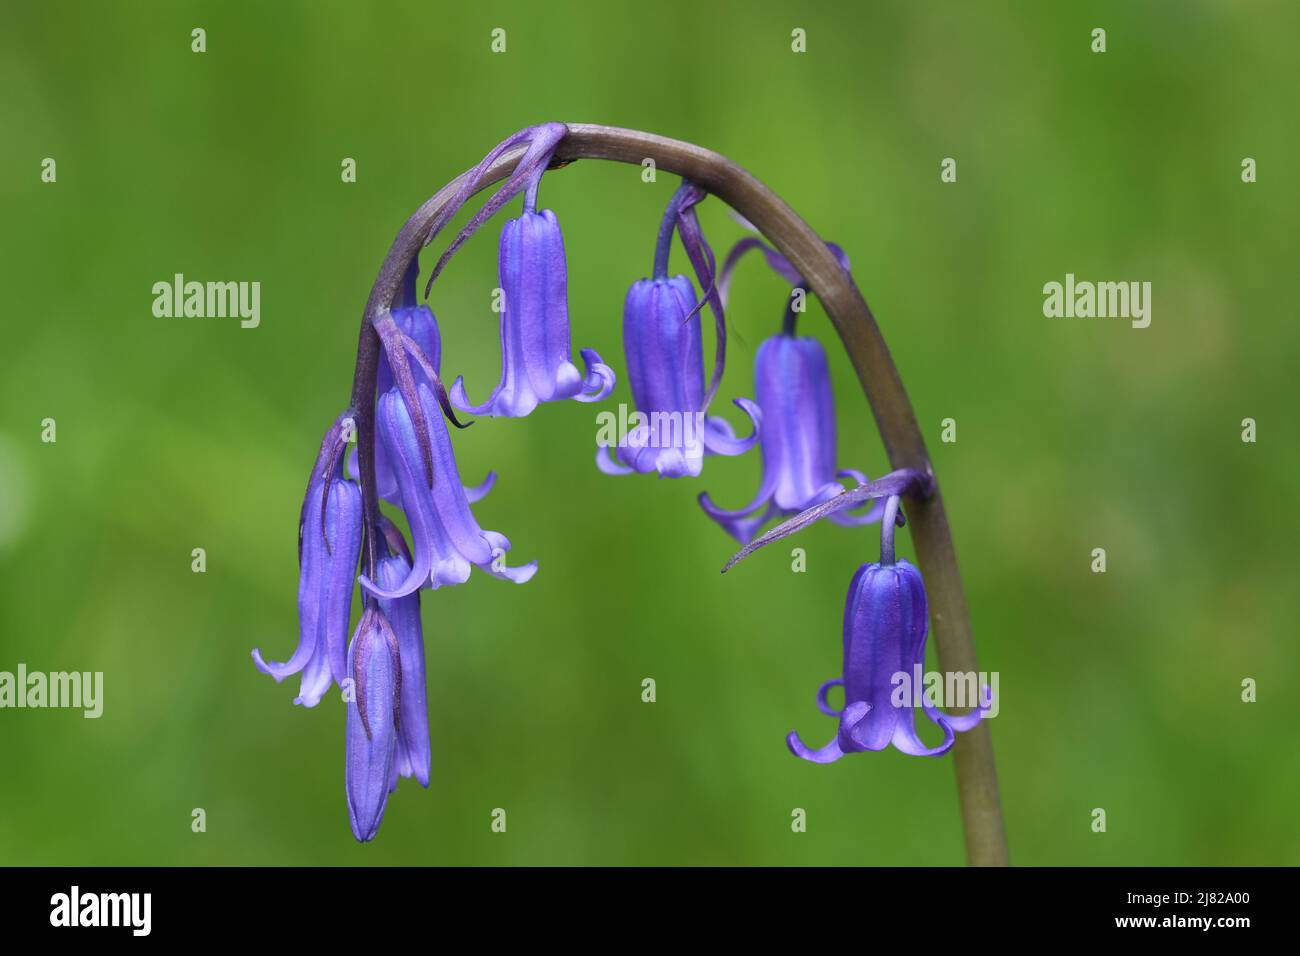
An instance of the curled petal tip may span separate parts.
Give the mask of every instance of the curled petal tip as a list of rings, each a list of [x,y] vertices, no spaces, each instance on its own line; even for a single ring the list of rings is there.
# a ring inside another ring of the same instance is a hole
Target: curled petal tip
[[[251,653],[252,660],[259,671],[272,677],[278,683],[282,682],[285,678],[297,672],[296,670],[286,670],[291,665],[265,661],[259,649],[255,648]]]
[[[465,492],[468,503],[473,504],[484,499],[493,488],[497,479],[497,473],[494,471],[489,471],[483,482],[476,486],[465,486]]]
[[[604,474],[618,476],[627,475],[633,473],[634,469],[618,463],[613,457],[609,446],[601,445],[597,447],[595,458],[598,469]]]
[[[946,720],[941,719],[936,722],[944,734],[944,740],[934,747],[927,747],[920,739],[908,720],[908,726],[904,726],[901,722],[892,741],[894,747],[903,753],[913,756],[930,756],[935,757],[945,755],[955,744],[955,730]]]
[[[762,412],[758,405],[746,398],[736,398],[733,403],[749,417],[752,425],[751,434],[743,439],[736,438],[730,425],[725,419],[710,417],[706,419],[703,434],[705,447],[709,452],[725,456],[735,456],[743,454],[751,449],[758,443],[762,426]]]
[[[834,738],[823,747],[816,750],[807,747],[801,740],[796,731],[791,731],[786,738],[787,745],[790,751],[796,756],[813,763],[825,764],[834,762],[844,755],[838,743],[838,738]]]
[[[696,499],[704,512],[739,543],[743,546],[751,541],[759,528],[767,521],[773,510],[770,503],[771,491],[765,483],[755,501],[741,509],[735,510],[722,509],[714,504],[708,492],[701,492]]]
[[[458,410],[469,414],[478,415],[487,414],[494,403],[500,389],[495,390],[483,404],[475,405],[468,399],[463,380],[463,376],[458,376],[453,384],[449,394],[450,403]]]
[[[594,349],[581,349],[580,353],[588,370],[583,382],[583,390],[574,396],[576,401],[587,403],[601,401],[608,397],[616,385],[616,376],[613,370],[603,362],[599,354]]]
[[[513,567],[504,567],[492,572],[496,577],[518,584],[523,584],[532,579],[538,569],[538,562],[534,560],[524,565]]]
[[[425,581],[418,570],[413,570],[400,585],[392,589],[386,589],[373,582],[367,575],[363,574],[358,577],[359,584],[367,593],[377,598],[385,600],[394,600],[414,593],[422,587]]]
[[[834,709],[829,703],[827,696],[830,690],[834,687],[838,686],[843,687],[845,682],[842,678],[835,678],[824,683],[819,689],[816,696],[816,701],[818,709],[827,716],[838,717],[841,715],[841,711]]]
[[[508,538],[498,532],[484,530],[483,535],[491,547],[492,561],[485,568],[493,576],[519,584],[525,583],[533,577],[538,567],[538,562],[535,560],[524,565],[513,567],[505,566],[503,558],[512,549]]]

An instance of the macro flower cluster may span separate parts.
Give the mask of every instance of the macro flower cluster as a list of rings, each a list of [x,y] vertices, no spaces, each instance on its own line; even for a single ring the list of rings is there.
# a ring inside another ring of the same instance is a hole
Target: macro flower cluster
[[[482,528],[472,508],[494,487],[495,472],[474,487],[463,484],[454,453],[453,428],[467,427],[460,415],[522,418],[553,401],[601,402],[615,387],[615,373],[593,349],[581,349],[582,370],[573,362],[564,241],[556,214],[537,205],[540,183],[567,131],[563,124],[544,124],[508,137],[462,179],[423,242],[429,243],[486,180],[487,171],[509,152],[522,153],[504,182],[458,232],[429,274],[424,296],[455,251],[511,200],[523,194],[522,213],[504,224],[499,241],[501,373],[489,393],[460,378],[443,387],[441,334],[433,310],[417,301],[417,259],[412,257],[391,303],[369,316],[378,347],[372,375],[360,356],[352,403],[327,429],[308,481],[299,521],[299,643],[287,661],[277,664],[252,651],[255,666],[278,681],[300,674],[296,705],[315,707],[336,684],[346,704],[345,795],[352,832],[359,842],[375,838],[390,794],[404,776],[429,786],[431,758],[420,603],[424,592],[467,582],[474,569],[520,585],[536,574],[537,562],[507,565],[512,543],[503,533]],[[893,746],[912,754],[940,754],[982,714],[951,717],[925,704],[925,713],[944,733],[943,743],[927,748],[915,734],[912,710],[890,705],[888,676],[923,659],[927,628],[926,598],[919,571],[893,556],[893,531],[907,483],[872,482],[859,470],[837,467],[835,412],[826,354],[815,338],[798,336],[796,325],[809,285],[780,253],[753,237],[741,240],[719,269],[695,212],[706,191],[686,180],[669,201],[657,235],[651,276],[631,284],[623,309],[624,362],[637,414],[637,427],[596,449],[596,466],[610,475],[655,474],[664,478],[699,477],[707,455],[738,456],[758,447],[761,457],[757,491],[747,505],[727,510],[703,492],[698,499],[705,514],[748,550],[823,516],[847,527],[883,521],[881,561],[859,569],[851,585],[845,619],[843,676],[818,691],[818,706],[840,720],[836,738],[815,751],[790,734],[789,749],[809,761],[830,762],[845,753]],[[734,399],[751,422],[751,434],[739,438],[727,420],[708,413],[726,368],[726,294],[737,262],[754,249],[791,288],[779,329],[756,350],[754,399]],[[717,335],[713,368],[705,378],[702,317],[707,307]],[[681,242],[694,275],[670,274],[669,256],[675,238]],[[832,711],[826,692],[843,684],[846,706]],[[359,620],[349,637],[356,585],[363,601]],[[773,519],[791,519],[762,539],[759,531]],[[406,531],[379,507],[381,500],[399,512]],[[850,267],[842,249],[830,246],[845,271]]]

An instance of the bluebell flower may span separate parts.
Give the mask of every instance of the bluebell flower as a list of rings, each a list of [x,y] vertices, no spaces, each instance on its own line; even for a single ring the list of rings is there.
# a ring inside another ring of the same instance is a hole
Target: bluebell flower
[[[895,495],[887,500],[882,527],[881,562],[861,566],[852,579],[847,597],[843,628],[843,676],[824,683],[817,693],[817,706],[823,713],[838,719],[838,734],[820,749],[810,749],[793,730],[786,739],[792,753],[814,763],[831,763],[847,753],[881,750],[890,745],[909,755],[936,756],[949,751],[957,733],[972,729],[988,711],[987,687],[981,689],[986,705],[958,717],[942,712],[922,694],[922,712],[943,731],[943,741],[928,747],[916,734],[914,696],[900,692],[924,663],[928,626],[927,599],[921,574],[911,563],[894,557],[893,536],[899,500]],[[836,711],[826,699],[829,691],[838,685],[844,688],[844,708]]]
[[[425,669],[425,652],[420,611],[420,594],[418,590],[406,596],[377,602],[395,636],[400,658],[401,692],[396,739],[396,752],[390,779],[390,789],[396,788],[397,777],[413,777],[424,787],[428,788],[431,759]],[[379,560],[377,577],[382,587],[397,589],[408,575],[410,567],[409,557],[403,554],[393,554]]]
[[[403,510],[411,530],[413,562],[405,580],[398,585],[386,587],[362,574],[360,584],[370,593],[381,598],[403,597],[425,584],[432,588],[465,582],[473,564],[498,577],[519,583],[529,580],[537,570],[536,562],[514,568],[504,565],[504,556],[512,545],[501,533],[481,529],[474,517],[458,471],[449,436],[434,390],[425,380],[416,384],[419,414],[412,416],[399,386],[378,397],[374,425],[394,473]],[[419,434],[421,421],[429,442],[429,455],[426,459]]]
[[[590,402],[605,398],[614,387],[614,374],[593,349],[580,351],[588,370],[584,377],[572,363],[567,296],[567,271],[562,234],[553,211],[536,211],[539,184],[567,130],[563,123],[551,123],[527,128],[497,145],[465,179],[461,188],[430,226],[426,245],[467,201],[478,178],[508,150],[525,147],[509,178],[459,232],[431,270],[424,294],[463,243],[515,196],[524,193],[523,215],[506,223],[501,236],[499,251],[499,277],[504,300],[500,321],[502,371],[497,387],[481,405],[470,403],[461,378],[453,384],[451,398],[456,408],[476,414],[509,417],[525,417],[541,402],[568,399]]]
[[[597,448],[596,465],[606,474],[657,473],[662,477],[699,476],[705,453],[733,456],[746,452],[758,442],[762,414],[752,401],[740,397],[734,401],[751,419],[755,431],[748,437],[740,440],[726,420],[706,414],[720,381],[725,361],[725,319],[715,285],[713,256],[699,229],[693,208],[705,194],[688,182],[673,196],[660,228],[653,277],[634,282],[625,301],[623,323],[624,350],[637,418],[631,431],[612,446],[603,443]],[[714,313],[718,342],[712,381],[705,384],[700,312],[704,302],[698,302],[691,280],[683,275],[668,277],[668,255],[674,231],[679,233],[701,283],[706,301]]]
[[[755,239],[744,239],[725,262],[720,284],[725,295],[731,269],[745,249],[761,247],[774,271],[793,282],[795,289],[788,299],[782,332],[760,344],[755,364],[755,396],[764,418],[761,432],[762,478],[758,492],[749,504],[736,510],[718,508],[706,491],[698,497],[703,510],[742,544],[747,544],[769,519],[794,515],[844,492],[839,479],[847,478],[860,485],[868,481],[866,474],[851,468],[836,469],[836,425],[833,393],[825,351],[815,338],[796,336],[796,292],[807,293],[806,285],[784,258]],[[831,520],[848,527],[879,521],[883,503],[879,500],[856,513],[847,509],[830,515]],[[849,264],[841,249],[830,244],[845,270]]]
[[[351,420],[342,415],[327,432],[311,474],[300,514],[298,607],[300,633],[298,646],[288,662],[266,662],[258,648],[251,652],[256,667],[279,682],[292,675],[302,672],[300,691],[294,703],[314,708],[334,680],[341,686],[346,675],[345,652],[355,578],[362,538],[362,499],[358,484],[342,477],[339,466]]]
[[[434,383],[424,370],[426,364],[436,375],[440,375],[442,350],[440,332],[435,315],[428,306],[411,304],[393,308],[391,314],[394,325],[410,348],[422,357],[410,368],[414,380],[434,387]],[[376,436],[374,454],[377,492],[380,498],[395,505],[401,506],[396,479],[383,446]],[[378,393],[383,394],[397,385],[386,351],[381,351],[376,376]],[[494,486],[497,475],[491,470],[481,484],[465,487],[466,499],[472,504],[482,500]],[[413,260],[404,280],[403,302],[414,303],[419,258]],[[360,476],[357,449],[353,448],[347,460],[348,475],[353,478]]]
[[[397,755],[402,691],[402,667],[398,641],[383,611],[373,605],[364,611],[349,648],[348,671],[353,693],[347,707],[345,746],[345,790],[350,823],[356,840],[363,842],[373,839],[379,827],[391,788]]]
[[[524,214],[507,222],[500,239],[499,274],[503,300],[500,322],[502,365],[501,379],[487,400],[476,406],[466,396],[463,380],[458,378],[451,388],[451,401],[458,409],[480,415],[524,417],[541,403],[572,398],[583,403],[602,400],[610,394],[616,381],[613,372],[593,349],[580,351],[587,368],[585,378],[571,361],[567,290],[567,271],[562,233],[552,210],[534,211],[535,185],[526,193]]]

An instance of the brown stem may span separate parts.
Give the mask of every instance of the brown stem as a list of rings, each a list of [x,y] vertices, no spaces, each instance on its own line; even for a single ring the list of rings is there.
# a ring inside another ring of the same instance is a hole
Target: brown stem
[[[720,198],[748,220],[792,263],[825,308],[842,340],[871,407],[893,469],[913,468],[934,475],[925,444],[904,386],[865,299],[817,234],[779,197],[741,167],[721,155],[695,145],[639,131],[589,124],[569,124],[568,134],[558,147],[555,160],[603,159],[639,165],[650,158],[658,169],[688,178]],[[940,668],[948,672],[977,672],[974,642],[954,548],[937,481],[931,496],[909,500],[911,535],[926,582]],[[369,433],[373,426],[374,371],[379,342],[369,322],[393,304],[407,266],[420,249],[428,227],[468,174],[461,175],[418,209],[399,233],[372,289],[363,320],[352,406],[358,411],[358,440],[363,492],[373,499],[374,475]],[[982,722],[956,738],[954,759],[968,858],[971,865],[1006,865],[1008,858],[988,722]],[[508,176],[523,153],[522,147],[501,157],[477,183],[480,190]],[[372,537],[378,501],[366,500],[368,537]]]

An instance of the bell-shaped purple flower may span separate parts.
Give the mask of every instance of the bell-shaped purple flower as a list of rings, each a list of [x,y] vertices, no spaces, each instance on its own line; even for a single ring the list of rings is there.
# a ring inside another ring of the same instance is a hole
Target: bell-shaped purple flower
[[[836,428],[833,395],[825,352],[817,339],[782,333],[762,342],[756,357],[756,399],[764,417],[760,441],[762,460],[762,481],[754,500],[739,510],[727,510],[716,507],[706,491],[698,497],[703,510],[742,544],[747,544],[770,518],[791,516],[844,492],[838,478],[848,478],[860,485],[869,479],[856,469],[836,469]],[[871,523],[880,519],[883,503],[879,499],[856,514],[847,509],[830,515],[832,521],[848,526]]]
[[[499,328],[503,366],[499,383],[484,403],[474,406],[466,396],[463,380],[458,378],[451,388],[451,400],[457,409],[481,415],[517,417],[527,416],[542,402],[572,398],[583,403],[603,400],[615,385],[615,375],[594,350],[584,349],[580,352],[588,369],[585,378],[572,363],[567,295],[567,273],[563,237],[556,217],[551,210],[532,211],[533,194],[529,191],[522,216],[507,222],[500,237],[499,272],[503,301]]]
[[[816,695],[819,710],[840,720],[837,735],[821,749],[810,749],[793,730],[787,737],[788,748],[797,756],[816,763],[831,763],[847,753],[884,749],[890,745],[910,755],[937,756],[952,748],[956,733],[972,729],[987,712],[987,705],[960,717],[944,713],[922,695],[922,710],[943,731],[943,742],[930,748],[916,734],[914,696],[905,692],[914,674],[923,666],[928,628],[927,600],[920,572],[906,560],[894,561],[893,534],[898,498],[890,498],[883,517],[881,562],[861,566],[850,583],[843,625],[843,677],[824,683]],[[828,690],[840,684],[844,690],[844,708],[835,711],[827,701]]]
[[[474,564],[498,577],[519,583],[529,580],[536,571],[536,562],[513,568],[504,565],[504,556],[511,548],[508,538],[496,532],[482,530],[472,514],[464,487],[461,483],[446,424],[429,384],[423,380],[415,384],[430,445],[433,481],[431,486],[415,423],[398,388],[393,388],[379,397],[374,424],[394,472],[403,509],[410,526],[414,560],[405,580],[395,587],[386,587],[361,575],[361,586],[377,597],[388,599],[406,596],[425,584],[432,588],[466,581]]]
[[[597,466],[605,474],[657,473],[662,477],[698,476],[706,453],[735,456],[756,445],[762,417],[757,405],[741,397],[734,401],[750,418],[755,430],[748,438],[738,439],[727,420],[705,414],[720,383],[725,364],[726,328],[722,303],[718,292],[713,254],[702,233],[693,207],[705,198],[705,191],[686,180],[668,203],[659,231],[652,278],[636,281],[629,291],[624,305],[623,336],[628,372],[636,410],[628,420],[631,430],[619,436],[598,435]],[[679,235],[704,292],[704,302],[697,303],[694,286],[685,275],[667,276],[673,234]],[[705,385],[700,313],[705,301],[715,316],[717,346],[712,379]]]
[[[765,419],[760,441],[763,461],[762,481],[754,499],[742,509],[719,509],[705,492],[699,498],[703,510],[742,544],[748,544],[762,526],[773,517],[789,517],[826,501],[844,491],[838,479],[847,478],[862,486],[868,478],[854,469],[836,469],[836,433],[833,394],[824,350],[815,339],[795,336],[799,308],[809,291],[806,283],[788,260],[756,237],[745,237],[731,249],[717,280],[722,300],[726,300],[733,271],[748,251],[761,250],[769,267],[794,287],[786,303],[782,333],[761,344],[756,359],[756,397]],[[847,509],[830,514],[831,520],[849,526],[879,521],[883,501],[854,513]],[[833,243],[826,244],[846,273],[851,265],[843,249]]]
[[[265,662],[259,648],[251,651],[256,668],[280,681],[301,671],[302,675],[299,695],[293,703],[314,707],[335,680],[341,687],[346,674],[345,652],[355,578],[362,539],[362,501],[359,486],[339,474],[339,460],[351,422],[343,416],[327,432],[309,482],[300,517],[299,540],[300,575],[298,595],[300,634],[298,646],[288,662]]]
[[[374,839],[384,813],[397,757],[402,692],[402,667],[398,642],[390,623],[379,608],[371,606],[363,613],[349,649],[348,674],[352,681],[352,700],[348,701],[346,726],[345,787],[349,817],[354,835],[359,842]]]
[[[742,398],[735,401],[753,420],[756,432],[745,440],[737,439],[727,420],[705,415],[705,383],[700,319],[693,283],[684,275],[669,278],[640,280],[630,288],[624,307],[623,333],[630,385],[637,413],[628,420],[633,427],[614,447],[613,458],[609,445],[602,444],[597,451],[597,466],[608,475],[657,472],[664,477],[699,476],[705,452],[736,456],[754,446],[761,416],[753,402]]]
[[[399,331],[414,343],[436,375],[441,371],[441,344],[440,331],[434,314],[426,305],[394,308],[391,315]],[[377,490],[380,498],[395,505],[401,505],[396,478],[382,442],[375,436],[375,469]],[[396,386],[386,351],[381,351],[377,373],[377,390],[381,395]],[[489,472],[483,482],[476,486],[465,486],[466,499],[472,504],[484,499],[496,481],[496,472]],[[354,478],[359,476],[358,453],[354,447],[347,458],[348,475]],[[414,380],[433,386],[421,362],[410,367]],[[414,298],[416,271],[414,262],[406,280],[408,301]]]
[[[395,636],[400,655],[401,693],[397,734],[397,748],[390,781],[390,789],[396,786],[397,777],[413,777],[424,787],[428,787],[431,758],[426,689],[425,652],[420,613],[420,599],[418,590],[404,597],[379,601],[380,609],[386,617]],[[398,589],[409,574],[410,562],[402,556],[392,555],[380,559],[376,575],[381,586],[392,589]]]

